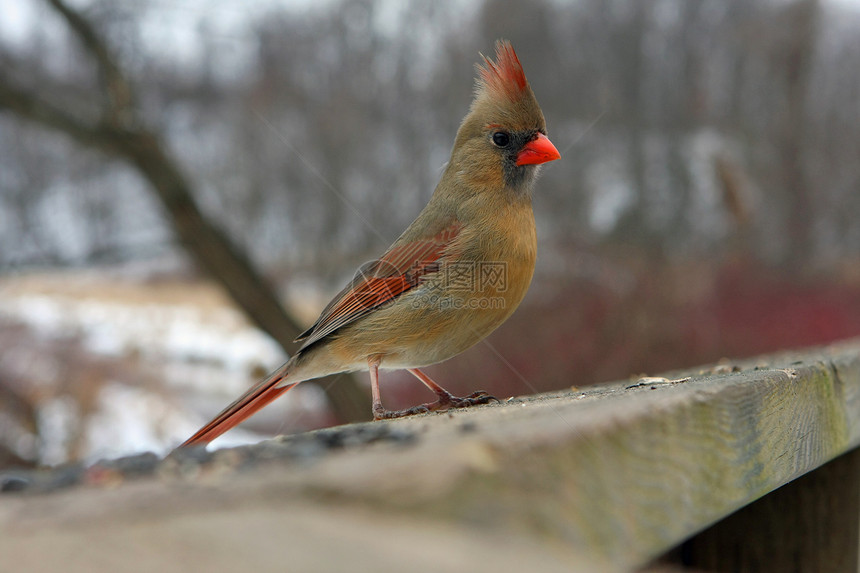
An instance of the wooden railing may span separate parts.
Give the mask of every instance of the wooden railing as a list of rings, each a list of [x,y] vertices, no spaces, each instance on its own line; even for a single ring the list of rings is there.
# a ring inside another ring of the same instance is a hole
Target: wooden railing
[[[58,561],[66,572],[122,565],[129,554],[150,570],[172,570],[169,564],[192,563],[199,570],[492,571],[579,571],[682,570],[688,566],[698,571],[857,571],[860,533],[860,385],[860,341],[851,341],[826,348],[725,364],[700,370],[510,400],[503,404],[389,422],[345,426],[213,454],[187,452],[157,463],[147,479],[127,480],[119,488],[77,487],[49,496],[7,496],[0,500],[0,555],[35,571],[49,554],[66,551],[70,557]],[[70,539],[78,539],[85,552],[72,553]],[[154,545],[150,552],[140,550],[141,539]],[[111,467],[122,478],[122,462]],[[99,476],[99,466],[85,473]]]

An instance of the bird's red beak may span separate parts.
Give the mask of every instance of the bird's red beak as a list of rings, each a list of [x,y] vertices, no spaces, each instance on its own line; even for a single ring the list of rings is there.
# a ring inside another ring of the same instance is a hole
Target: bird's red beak
[[[555,160],[560,158],[560,153],[548,138],[541,133],[537,133],[537,138],[527,143],[522,149],[517,156],[516,163],[517,166],[528,165],[536,165]]]

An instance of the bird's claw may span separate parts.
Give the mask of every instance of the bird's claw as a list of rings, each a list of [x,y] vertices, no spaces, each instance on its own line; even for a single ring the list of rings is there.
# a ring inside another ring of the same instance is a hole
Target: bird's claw
[[[476,391],[469,395],[464,397],[455,396],[449,393],[440,394],[439,398],[436,402],[428,403],[401,410],[386,410],[380,405],[373,410],[374,420],[392,419],[430,412],[440,410],[447,410],[453,408],[463,408],[475,405],[488,404],[491,400],[500,403],[499,399],[491,395],[485,391]]]
[[[428,404],[424,404],[401,410],[386,410],[383,408],[374,409],[374,420],[392,419],[430,412],[431,409]]]
[[[491,400],[500,403],[499,399],[482,390],[480,390],[464,397],[457,397],[452,395],[448,395],[448,399],[449,403],[443,404],[444,400],[440,396],[440,406],[445,405],[456,408],[468,407],[473,405],[488,404]]]

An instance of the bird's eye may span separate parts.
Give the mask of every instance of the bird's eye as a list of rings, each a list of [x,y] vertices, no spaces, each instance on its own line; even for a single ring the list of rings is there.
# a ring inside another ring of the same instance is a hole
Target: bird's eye
[[[507,146],[510,142],[510,138],[509,134],[503,131],[498,131],[492,134],[492,140],[495,145],[502,148]]]

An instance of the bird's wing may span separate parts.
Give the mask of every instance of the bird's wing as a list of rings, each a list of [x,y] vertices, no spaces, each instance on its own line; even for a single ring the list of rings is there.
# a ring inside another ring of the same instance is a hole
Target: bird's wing
[[[298,339],[304,342],[302,349],[319,341],[339,328],[356,320],[382,305],[393,300],[420,283],[421,276],[438,269],[439,259],[445,256],[447,250],[460,231],[460,224],[453,223],[431,237],[405,242],[397,242],[379,259],[363,266],[351,283],[332,300],[315,324]],[[296,384],[288,382],[292,360],[276,372],[249,390],[183,443],[182,447],[206,444],[241,422]]]
[[[403,243],[396,243],[380,258],[362,266],[351,283],[338,294],[334,298],[322,312],[316,323],[298,337],[297,341],[303,342],[301,349],[305,349],[340,328],[354,321],[419,285],[421,276],[438,269],[440,258],[460,232],[461,224],[454,222],[433,236]]]

